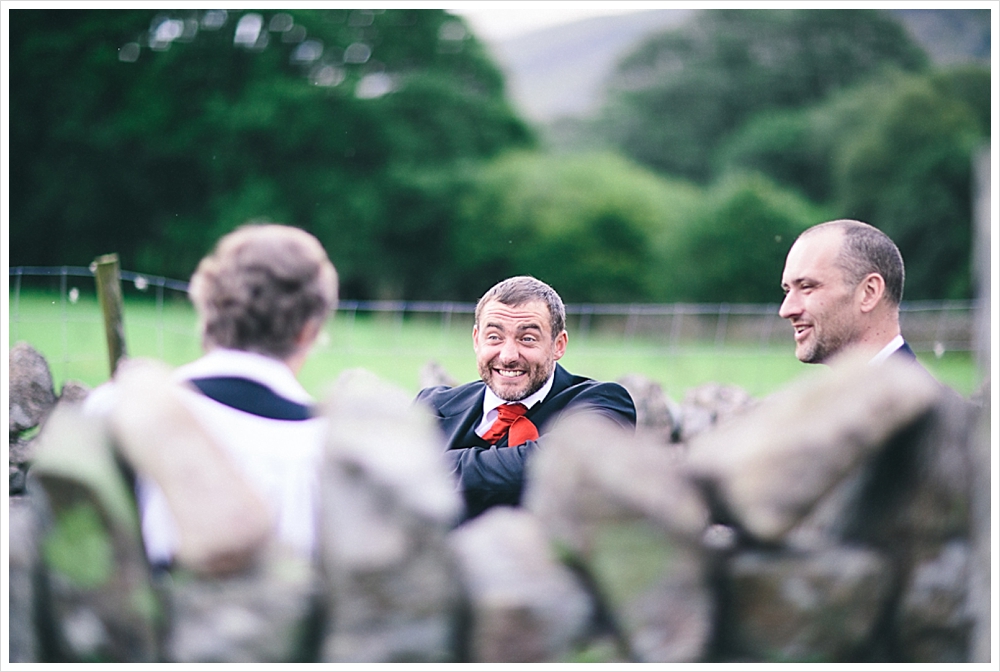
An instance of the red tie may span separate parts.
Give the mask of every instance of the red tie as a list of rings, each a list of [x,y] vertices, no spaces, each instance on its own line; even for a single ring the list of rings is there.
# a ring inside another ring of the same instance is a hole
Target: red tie
[[[529,440],[536,440],[538,436],[537,430],[532,422],[523,416],[528,410],[526,406],[520,403],[506,404],[497,407],[498,417],[488,431],[481,437],[491,444],[497,443],[510,429],[511,435],[507,445],[513,446],[519,445]]]

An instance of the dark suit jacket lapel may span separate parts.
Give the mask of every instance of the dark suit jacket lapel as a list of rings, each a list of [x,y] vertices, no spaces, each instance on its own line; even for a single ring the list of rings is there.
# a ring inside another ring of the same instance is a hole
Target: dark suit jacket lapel
[[[438,410],[441,419],[440,423],[447,433],[447,445],[456,446],[485,446],[490,445],[475,433],[475,428],[481,416],[483,400],[485,392],[485,384],[478,384],[470,387],[440,406]]]
[[[537,426],[540,433],[542,427],[552,416],[555,413],[562,410],[562,405],[555,405],[549,402],[569,387],[571,384],[573,376],[557,363],[556,365],[553,384],[549,392],[543,400],[530,409],[524,416],[531,420]]]
[[[455,395],[438,407],[440,425],[446,434],[447,445],[467,447],[475,446],[488,447],[488,443],[476,434],[475,429],[482,416],[482,406],[486,387],[484,383],[468,384],[466,389],[457,390]],[[548,403],[550,400],[568,388],[572,384],[573,376],[557,363],[552,387],[542,402],[537,404],[526,413],[526,417],[534,422],[539,428],[561,409],[561,405]],[[507,438],[505,437],[495,445],[499,447],[507,447]]]

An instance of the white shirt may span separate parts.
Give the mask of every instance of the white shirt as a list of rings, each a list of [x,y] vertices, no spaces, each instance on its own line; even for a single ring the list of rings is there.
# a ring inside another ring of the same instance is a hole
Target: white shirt
[[[497,407],[509,403],[522,403],[529,409],[544,399],[550,391],[554,381],[554,370],[553,373],[539,390],[518,402],[509,402],[500,398],[487,386],[483,401],[483,418],[475,430],[481,438],[492,426],[499,414]]]
[[[886,360],[890,355],[904,345],[904,338],[900,335],[898,335],[893,339],[878,353],[870,360],[869,364],[879,364]]]
[[[322,416],[305,420],[277,420],[238,410],[185,387],[182,391],[182,400],[212,439],[230,456],[234,465],[269,506],[276,523],[276,539],[302,555],[313,557],[316,547],[319,501],[319,473],[327,422]],[[196,361],[178,368],[172,376],[178,382],[211,377],[240,377],[265,385],[281,397],[302,404],[312,404],[312,399],[283,362],[262,355],[241,351],[216,349]],[[143,538],[150,562],[165,563],[172,559],[178,546],[177,530],[165,496],[154,481],[138,478],[137,489]]]

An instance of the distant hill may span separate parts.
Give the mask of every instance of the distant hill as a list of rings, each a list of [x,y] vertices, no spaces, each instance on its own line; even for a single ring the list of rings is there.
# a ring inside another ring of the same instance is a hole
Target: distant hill
[[[596,111],[604,79],[612,73],[618,60],[648,35],[679,25],[695,12],[689,9],[653,10],[587,19],[486,45],[506,73],[509,95],[524,116],[532,121],[545,122],[564,116],[584,117]]]
[[[497,61],[506,73],[509,96],[522,114],[531,121],[546,124],[564,117],[587,118],[599,109],[604,82],[613,72],[618,61],[647,37],[658,32],[680,26],[694,14],[694,9],[661,9],[587,19],[487,44]],[[890,11],[898,16],[935,62],[944,65],[968,60],[990,62],[990,10],[899,9]]]

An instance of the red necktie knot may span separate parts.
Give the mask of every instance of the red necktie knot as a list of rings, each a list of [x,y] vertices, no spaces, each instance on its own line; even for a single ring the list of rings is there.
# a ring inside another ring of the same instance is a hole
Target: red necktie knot
[[[493,445],[506,435],[511,426],[518,418],[522,418],[528,409],[524,404],[518,403],[506,404],[497,407],[498,417],[488,431],[484,434],[482,438]]]

